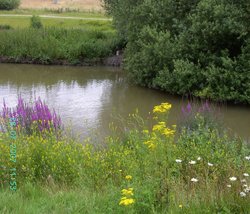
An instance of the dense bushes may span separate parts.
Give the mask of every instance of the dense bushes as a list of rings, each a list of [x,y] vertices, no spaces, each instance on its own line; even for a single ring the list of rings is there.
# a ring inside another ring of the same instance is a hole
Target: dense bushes
[[[20,0],[0,0],[0,10],[11,10],[17,8],[18,8],[19,4],[20,4]]]
[[[111,55],[119,44],[120,40],[116,36],[114,32],[104,32],[93,30],[70,29],[50,28],[37,29],[31,28],[29,29],[19,29],[8,31],[0,32],[0,56],[8,57],[17,61],[21,61],[27,59],[47,64],[55,62],[59,60],[68,62],[72,64],[84,62],[87,60],[94,60]]]
[[[161,89],[173,93],[184,95],[190,94],[202,97],[208,97],[217,100],[241,102],[246,103],[250,103],[250,30],[249,26],[250,12],[250,3],[246,0],[237,1],[225,0],[182,0],[152,1],[140,0],[133,4],[130,0],[120,1],[105,0],[107,9],[114,17],[115,24],[120,33],[127,40],[126,61],[126,65],[132,79],[137,83],[146,86]]]

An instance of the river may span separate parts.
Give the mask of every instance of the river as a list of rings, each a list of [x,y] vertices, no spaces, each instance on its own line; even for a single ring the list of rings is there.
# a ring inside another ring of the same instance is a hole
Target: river
[[[138,109],[141,115],[146,118],[154,106],[163,102],[168,102],[172,104],[172,108],[169,117],[169,124],[176,124],[181,112],[181,107],[187,105],[188,100],[177,96],[173,96],[166,93],[129,84],[123,71],[117,68],[103,67],[80,67],[58,66],[26,65],[12,64],[0,64],[0,105],[2,106],[4,98],[8,106],[13,107],[17,104],[17,95],[20,93],[25,100],[30,101],[39,96],[51,107],[58,111],[63,121],[66,126],[71,126],[74,133],[79,133],[81,137],[96,136],[103,137],[109,133],[109,124],[113,121],[118,121],[118,116],[125,119],[131,113]],[[222,122],[234,134],[243,138],[249,142],[250,138],[250,107],[239,105],[220,105],[217,111],[220,112]]]

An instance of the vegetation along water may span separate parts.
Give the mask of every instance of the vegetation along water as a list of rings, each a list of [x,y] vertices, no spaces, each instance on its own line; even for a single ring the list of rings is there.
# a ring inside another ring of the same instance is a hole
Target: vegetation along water
[[[250,5],[249,0],[104,0],[100,2],[83,0],[0,0],[0,213],[6,214],[69,213],[89,214],[192,213],[224,213],[250,214],[250,108]],[[106,64],[113,65],[122,65],[122,68],[98,67]],[[68,66],[70,65],[99,65],[94,67]],[[10,63],[44,64],[42,65],[19,65]],[[99,11],[90,11],[91,5]]]

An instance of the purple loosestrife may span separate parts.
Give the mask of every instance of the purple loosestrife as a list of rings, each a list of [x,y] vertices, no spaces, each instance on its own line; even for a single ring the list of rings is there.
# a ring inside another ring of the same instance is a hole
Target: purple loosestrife
[[[3,108],[1,114],[2,118],[6,121],[8,118],[12,117],[16,118],[17,124],[19,125],[26,130],[27,134],[32,132],[32,127],[36,124],[35,128],[41,132],[45,130],[52,130],[57,131],[61,129],[62,125],[61,118],[56,114],[55,110],[51,111],[44,101],[43,103],[40,97],[34,101],[35,102],[31,105],[27,105],[29,104],[25,102],[21,96],[18,96],[18,103],[16,107],[12,109],[7,107],[5,101],[4,99],[4,101]]]

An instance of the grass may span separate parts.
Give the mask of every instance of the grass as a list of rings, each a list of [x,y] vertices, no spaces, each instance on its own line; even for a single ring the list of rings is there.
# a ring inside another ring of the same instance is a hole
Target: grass
[[[195,115],[192,126],[185,125],[176,134],[176,126],[166,127],[168,115],[171,105],[164,103],[155,107],[152,115],[154,123],[145,120],[137,114],[131,114],[125,128],[126,132],[118,136],[115,127],[111,127],[114,133],[95,145],[89,139],[82,141],[63,135],[57,138],[53,132],[39,132],[37,120],[33,122],[31,127],[32,133],[27,135],[23,126],[17,126],[17,137],[15,142],[17,146],[17,161],[14,165],[18,173],[16,178],[18,182],[18,188],[16,193],[11,193],[7,187],[0,190],[0,213],[115,213],[127,214],[135,213],[249,213],[250,207],[250,179],[245,173],[250,174],[250,148],[239,139],[229,137],[226,132],[220,132],[210,120],[207,124],[207,120],[200,114]],[[8,131],[0,135],[1,145],[0,156],[6,166],[10,166],[8,150],[10,139]],[[229,180],[233,176],[237,177],[236,181]],[[199,182],[192,182],[192,178],[196,178]],[[191,160],[196,163],[190,165]],[[178,158],[182,162],[176,162]],[[240,196],[244,193],[244,197]]]
[[[111,21],[95,20],[83,20],[63,19],[45,18],[41,18],[43,26],[48,27],[52,27],[54,26],[62,28],[68,28],[68,29],[72,28],[89,29],[93,29],[103,31],[114,31],[114,29]],[[14,28],[28,28],[30,25],[30,17],[1,17],[0,15],[0,25],[9,25]]]

